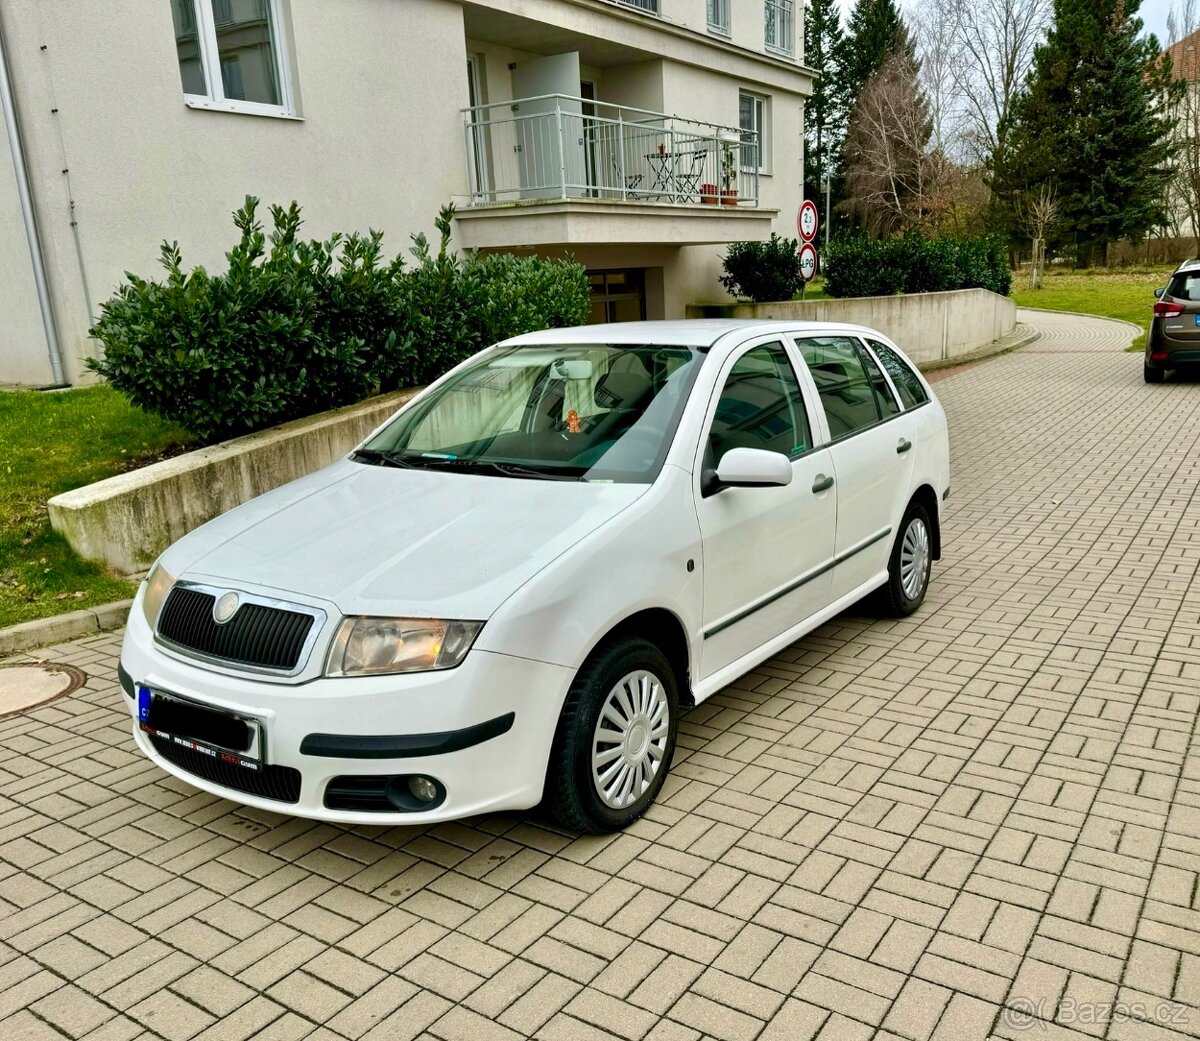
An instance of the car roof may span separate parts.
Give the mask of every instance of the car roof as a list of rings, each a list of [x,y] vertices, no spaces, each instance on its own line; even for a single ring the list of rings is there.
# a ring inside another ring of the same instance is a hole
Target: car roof
[[[870,328],[851,324],[796,320],[792,321],[749,319],[686,319],[680,320],[623,322],[550,329],[523,334],[503,341],[501,346],[519,346],[581,344],[660,344],[666,346],[710,347],[723,337],[730,336],[736,342],[764,333],[846,333],[854,335],[881,335]]]
[[[1182,261],[1175,270],[1174,274],[1189,272],[1200,269],[1200,258],[1195,258]]]

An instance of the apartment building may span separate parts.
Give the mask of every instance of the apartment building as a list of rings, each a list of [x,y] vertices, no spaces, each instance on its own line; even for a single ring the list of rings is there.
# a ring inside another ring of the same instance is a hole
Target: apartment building
[[[589,268],[595,321],[682,316],[688,302],[721,298],[716,280],[725,243],[793,232],[801,192],[803,104],[813,81],[802,60],[800,0],[117,0],[72,3],[6,0],[0,11],[3,62],[0,149],[0,384],[43,385],[86,381],[87,327],[126,271],[153,276],[162,239],[178,240],[186,262],[219,270],[235,233],[228,215],[250,193],[266,202],[301,202],[309,235],[372,227],[384,230],[392,250],[406,249],[410,232],[428,231],[441,204],[455,202],[457,247],[574,256]]]

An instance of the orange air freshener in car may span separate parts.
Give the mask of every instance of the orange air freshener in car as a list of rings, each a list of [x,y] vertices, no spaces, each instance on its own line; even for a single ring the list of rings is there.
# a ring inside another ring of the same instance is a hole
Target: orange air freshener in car
[[[569,433],[576,434],[581,432],[579,416],[576,410],[573,409],[568,411],[566,417],[567,429]]]

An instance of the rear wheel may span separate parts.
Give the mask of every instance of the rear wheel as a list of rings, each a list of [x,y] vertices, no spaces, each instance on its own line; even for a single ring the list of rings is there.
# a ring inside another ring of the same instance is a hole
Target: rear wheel
[[[1165,379],[1165,370],[1158,368],[1154,368],[1144,363],[1143,373],[1145,383],[1163,383]]]
[[[655,799],[665,780],[676,742],[679,710],[678,692],[674,672],[662,652],[648,640],[624,637],[600,649],[583,666],[571,687],[557,728],[550,760],[545,803],[552,815],[563,825],[578,832],[597,833],[620,830],[641,816]]]
[[[916,611],[924,600],[928,587],[932,562],[932,524],[927,508],[916,501],[909,505],[903,519],[889,559],[888,579],[878,595],[883,612],[895,617],[904,617]]]

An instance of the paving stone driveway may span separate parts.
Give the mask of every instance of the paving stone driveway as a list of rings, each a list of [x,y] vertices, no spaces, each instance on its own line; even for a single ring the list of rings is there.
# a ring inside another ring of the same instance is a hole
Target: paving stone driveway
[[[241,809],[165,776],[134,753],[114,675],[119,635],[98,636],[46,652],[89,673],[87,688],[54,705],[0,721],[0,1039],[269,1039],[542,1038],[787,1039],[1161,1038],[1200,1035],[1200,749],[1195,729],[1200,699],[1200,383],[1144,386],[1126,327],[1095,320],[1023,313],[1045,333],[1031,348],[948,375],[936,384],[950,414],[955,463],[943,559],[924,610],[902,623],[843,615],[687,716],[672,780],[649,817],[620,837],[572,839],[533,817],[497,816],[425,830],[336,827]]]

